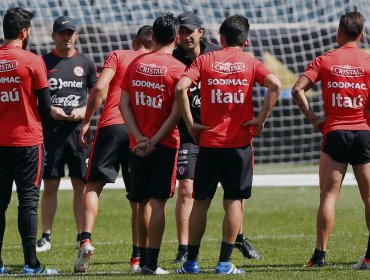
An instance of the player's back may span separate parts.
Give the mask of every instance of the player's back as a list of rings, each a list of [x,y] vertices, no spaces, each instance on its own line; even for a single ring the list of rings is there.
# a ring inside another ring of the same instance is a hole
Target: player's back
[[[37,105],[37,98],[34,90],[45,88],[48,86],[46,75],[46,68],[41,58],[34,54],[18,47],[10,46],[1,46],[0,51],[0,122],[2,129],[0,136],[0,145],[7,146],[27,146],[39,144],[43,142],[42,130]]]

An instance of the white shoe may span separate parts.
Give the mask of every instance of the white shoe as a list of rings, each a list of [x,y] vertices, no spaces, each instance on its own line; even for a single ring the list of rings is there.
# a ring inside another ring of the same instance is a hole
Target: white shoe
[[[356,270],[370,270],[370,263],[366,262],[365,263],[364,257],[365,259],[365,256],[361,256],[357,264],[353,265],[352,268]]]
[[[153,271],[148,268],[144,267],[141,272],[142,274],[151,275],[149,274],[156,275],[165,275],[170,273],[169,271],[165,270],[161,269],[163,268],[157,267],[158,268],[154,271]]]
[[[81,247],[78,253],[76,261],[74,265],[74,272],[77,273],[86,273],[88,270],[88,262],[93,254],[94,254],[95,248],[91,245],[90,241],[85,241]]]
[[[36,244],[36,252],[45,252],[51,249],[51,243],[49,239],[49,241],[44,237],[43,237],[39,239]]]

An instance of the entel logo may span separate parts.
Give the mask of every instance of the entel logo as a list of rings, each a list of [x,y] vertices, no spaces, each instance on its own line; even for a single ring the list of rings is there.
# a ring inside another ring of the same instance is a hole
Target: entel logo
[[[331,73],[334,75],[346,77],[360,77],[364,76],[364,69],[361,67],[352,66],[348,65],[333,65],[331,68]]]
[[[139,63],[137,66],[137,73],[140,73],[149,76],[165,76],[167,72],[167,67],[163,66],[159,66],[155,64],[147,64]]]
[[[14,60],[0,60],[0,72],[6,72],[11,71],[17,69],[18,65],[18,61]]]
[[[246,67],[245,67],[244,63],[230,63],[214,62],[211,67],[211,69],[215,72],[217,72],[223,74],[228,74],[241,72],[245,71]]]

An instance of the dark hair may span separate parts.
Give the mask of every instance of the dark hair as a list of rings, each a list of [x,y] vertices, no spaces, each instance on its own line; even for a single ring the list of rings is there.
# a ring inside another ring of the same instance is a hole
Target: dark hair
[[[7,10],[4,16],[3,23],[3,28],[4,38],[7,39],[11,40],[16,39],[19,35],[22,29],[30,27],[31,20],[33,17],[33,13],[29,11],[19,7],[18,7]]]
[[[248,38],[248,34],[250,26],[248,20],[248,19],[243,16],[239,15],[234,15],[225,19],[221,25],[219,30],[220,34],[224,37],[228,46],[242,46]]]
[[[147,49],[151,49],[154,47],[155,43],[153,40],[153,27],[148,25],[145,25],[138,29],[135,40],[137,44],[144,46]]]
[[[168,13],[158,17],[154,22],[153,27],[153,31],[154,37],[157,43],[162,45],[166,45],[174,41],[175,40],[179,30],[180,24],[180,23],[177,17],[175,17],[172,13]]]
[[[362,32],[364,27],[364,18],[362,14],[356,11],[352,11],[352,12],[345,13],[347,14],[341,16],[339,26],[340,30],[344,31],[347,35],[353,38],[357,38]]]

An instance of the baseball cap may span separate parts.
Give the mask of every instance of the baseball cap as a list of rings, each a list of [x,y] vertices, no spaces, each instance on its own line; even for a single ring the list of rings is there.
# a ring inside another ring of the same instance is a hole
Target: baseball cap
[[[77,31],[76,30],[76,26],[74,21],[71,17],[65,16],[60,16],[54,21],[53,28],[53,32],[54,32],[58,33],[68,29],[69,30]]]
[[[202,22],[199,17],[192,12],[184,12],[178,16],[178,18],[180,22],[180,26],[184,26],[188,28],[193,31],[194,30],[197,28],[200,28],[202,24]]]

